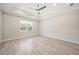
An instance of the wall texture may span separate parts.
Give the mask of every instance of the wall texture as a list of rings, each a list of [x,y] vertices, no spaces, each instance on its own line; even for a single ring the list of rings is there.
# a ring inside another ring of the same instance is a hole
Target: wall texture
[[[0,41],[2,37],[2,27],[1,29],[2,26],[1,22],[2,24],[1,13],[0,11]]]
[[[63,40],[74,42],[79,43],[79,10],[75,10],[75,11],[68,13],[63,14],[58,16],[52,17],[49,18],[44,20],[40,21],[40,33],[45,36],[52,37],[52,38],[55,37],[59,38]]]
[[[15,16],[14,16],[7,14],[3,13],[2,15],[3,19],[3,37],[4,41],[6,39],[16,38],[21,37],[27,36],[26,37],[31,35],[35,35],[38,34],[38,21],[26,19]],[[33,30],[31,31],[24,32],[20,31],[20,21],[23,21],[21,20],[29,21],[33,22]]]

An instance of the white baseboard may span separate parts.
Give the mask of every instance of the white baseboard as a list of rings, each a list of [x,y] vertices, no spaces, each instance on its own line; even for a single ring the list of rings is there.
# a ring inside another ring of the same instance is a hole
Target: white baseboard
[[[24,38],[33,36],[40,35],[38,34],[33,34],[35,35],[23,36],[18,37],[14,38],[6,39],[0,41],[0,43],[6,41],[14,40]]]
[[[40,34],[40,35],[52,38],[56,38],[57,39],[62,40],[73,43],[78,44],[79,44],[79,42],[73,41],[66,39],[60,37],[54,36],[46,35]]]
[[[22,36],[14,38],[1,40],[0,43],[6,41],[19,39],[23,38],[28,37],[39,35],[46,36],[46,37],[55,38],[61,40],[67,41],[73,43],[79,44],[79,42],[73,41],[66,39],[55,36],[46,35],[40,34],[33,34],[35,35],[23,36]]]

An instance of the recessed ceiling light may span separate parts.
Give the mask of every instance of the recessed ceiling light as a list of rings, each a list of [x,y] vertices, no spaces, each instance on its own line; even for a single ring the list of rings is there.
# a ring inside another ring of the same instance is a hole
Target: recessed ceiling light
[[[55,6],[58,4],[54,3],[52,4]]]

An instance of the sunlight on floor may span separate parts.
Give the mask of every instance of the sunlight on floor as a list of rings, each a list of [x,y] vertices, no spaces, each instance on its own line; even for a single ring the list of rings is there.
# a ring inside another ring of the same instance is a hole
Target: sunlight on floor
[[[19,46],[20,50],[24,50],[23,51],[27,49],[27,51],[32,51],[32,49],[31,49],[33,45],[33,40],[29,38],[30,39],[28,39],[25,41],[20,42]]]

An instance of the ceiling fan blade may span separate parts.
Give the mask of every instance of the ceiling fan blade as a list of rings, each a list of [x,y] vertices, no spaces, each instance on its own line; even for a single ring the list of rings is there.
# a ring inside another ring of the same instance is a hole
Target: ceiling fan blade
[[[74,4],[75,3],[70,3],[70,6],[73,6]]]
[[[41,10],[47,7],[45,6],[42,7],[38,9]]]
[[[31,9],[37,11],[38,11],[38,9],[30,8]]]

